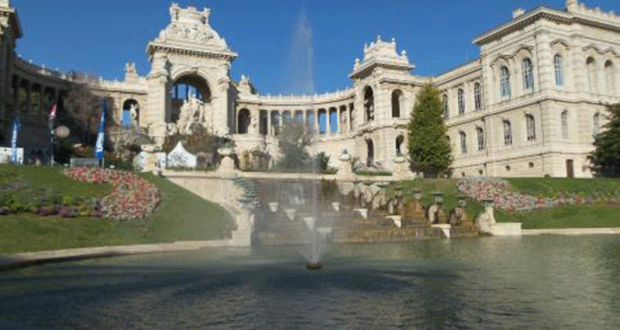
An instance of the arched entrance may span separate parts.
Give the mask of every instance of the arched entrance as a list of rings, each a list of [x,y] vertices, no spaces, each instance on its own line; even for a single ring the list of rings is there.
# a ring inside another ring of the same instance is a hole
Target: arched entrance
[[[367,160],[366,164],[369,168],[370,167],[374,165],[374,156],[375,158],[374,151],[374,143],[371,139],[367,139],[369,140],[366,140],[367,144]]]
[[[205,125],[208,119],[206,112],[209,108],[212,96],[208,83],[204,78],[196,74],[179,77],[173,85],[171,92],[171,111],[168,122],[177,124],[178,128],[181,133],[185,133],[193,123],[198,123]]]
[[[239,111],[238,116],[238,128],[237,133],[240,134],[248,134],[251,121],[250,111],[247,109],[243,109]]]
[[[396,155],[398,156],[403,154],[402,146],[404,142],[404,136],[400,135],[396,140],[396,146],[395,144],[396,150]]]
[[[123,104],[123,109],[121,121],[121,126],[126,128],[133,127],[139,127],[139,120],[140,116],[139,109],[139,103],[134,99],[127,99]]]

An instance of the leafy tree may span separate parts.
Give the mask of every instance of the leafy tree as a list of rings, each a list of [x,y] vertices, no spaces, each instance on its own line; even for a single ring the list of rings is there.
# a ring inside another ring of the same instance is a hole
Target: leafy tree
[[[413,170],[419,172],[423,172],[426,176],[435,177],[441,174],[450,174],[451,166],[453,161],[450,144],[447,138],[447,128],[444,122],[443,115],[443,108],[439,91],[434,87],[429,84],[424,86],[417,96],[417,100],[413,110],[409,126],[409,139],[408,146]]]
[[[607,106],[608,117],[607,115],[608,123],[604,127],[603,131],[595,137],[594,145],[596,148],[588,157],[593,166],[593,171],[600,176],[620,178],[620,104],[616,104]]]
[[[300,172],[306,170],[311,160],[311,157],[307,150],[312,145],[313,135],[305,130],[302,124],[295,122],[286,123],[278,138],[279,142],[279,146],[282,157],[276,166],[277,170],[290,171],[295,171]]]

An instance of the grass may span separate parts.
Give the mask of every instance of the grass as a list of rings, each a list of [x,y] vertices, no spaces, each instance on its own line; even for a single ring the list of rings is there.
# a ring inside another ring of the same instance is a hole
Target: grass
[[[583,205],[579,206],[567,206],[550,210],[536,211],[525,213],[508,213],[497,209],[495,213],[498,222],[519,222],[523,224],[523,229],[589,228],[620,227],[620,205]],[[512,178],[508,180],[515,191],[536,196],[538,195],[551,196],[560,192],[593,194],[598,193],[610,193],[620,190],[620,180],[614,179],[564,179],[552,178],[548,179],[532,178]],[[459,194],[456,190],[456,179],[424,179],[398,183],[403,187],[405,200],[412,199],[412,189],[422,189],[424,205],[430,205],[433,200],[432,192],[444,192],[444,209],[449,212],[457,203]],[[467,210],[472,219],[485,209],[482,204],[468,198]]]
[[[512,178],[507,179],[510,183],[514,190],[527,194],[535,196],[541,195],[546,196],[551,196],[556,193],[565,192],[570,194],[575,193],[584,193],[588,195],[592,195],[596,193],[613,193],[620,190],[620,179],[572,179],[550,178]]]
[[[147,219],[121,222],[95,218],[84,218],[66,219],[59,217],[41,217],[31,214],[20,214],[0,217],[0,254],[11,254],[15,253],[88,247],[142,244],[165,243],[180,241],[205,240],[228,238],[235,225],[234,221],[228,212],[218,205],[210,203],[162,178],[146,173],[143,177],[157,185],[162,196],[161,204],[155,213]],[[42,189],[53,188],[57,193],[85,196],[103,196],[110,192],[110,185],[96,185],[79,183],[64,176],[61,168],[25,167],[13,168],[0,165],[0,171],[18,171],[20,176],[34,188]]]

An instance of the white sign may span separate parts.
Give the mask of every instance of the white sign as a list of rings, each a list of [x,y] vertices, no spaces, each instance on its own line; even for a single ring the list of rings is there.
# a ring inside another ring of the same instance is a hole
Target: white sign
[[[11,162],[12,150],[13,149],[9,148],[0,147],[0,164],[6,164]],[[22,148],[17,148],[17,164],[23,164],[24,160],[24,149]]]

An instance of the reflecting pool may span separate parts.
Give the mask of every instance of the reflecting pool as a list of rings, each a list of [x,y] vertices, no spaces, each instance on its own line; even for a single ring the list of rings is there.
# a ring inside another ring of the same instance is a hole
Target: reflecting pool
[[[304,260],[293,247],[267,248],[247,250],[209,250],[193,253],[141,256],[49,265],[0,274],[0,329],[366,329],[616,329],[620,327],[620,236],[596,237],[528,237],[513,239],[494,239],[427,241],[405,244],[333,246],[324,263],[326,268],[318,272],[306,272]]]

